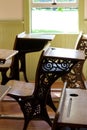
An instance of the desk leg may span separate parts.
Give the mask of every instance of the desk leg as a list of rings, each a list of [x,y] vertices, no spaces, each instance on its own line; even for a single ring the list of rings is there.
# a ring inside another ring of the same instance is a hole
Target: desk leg
[[[12,60],[11,70],[10,75],[10,79],[20,80],[19,79],[19,66],[18,55],[15,55],[13,59]]]
[[[28,81],[26,71],[26,59],[25,54],[20,54],[19,60],[21,64],[20,70],[19,71],[23,72],[24,78],[27,83]]]

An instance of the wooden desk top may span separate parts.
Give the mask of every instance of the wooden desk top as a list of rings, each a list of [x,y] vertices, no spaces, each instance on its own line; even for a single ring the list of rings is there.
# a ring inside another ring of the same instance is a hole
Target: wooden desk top
[[[57,123],[65,126],[66,125],[74,125],[76,128],[76,125],[81,126],[86,126],[87,128],[87,90],[77,89],[70,89],[66,88],[63,93],[62,99],[60,104],[62,105],[60,106],[59,107],[59,111],[58,109],[59,114],[59,118],[57,122]]]
[[[50,47],[44,54],[44,56],[49,57],[55,57],[56,58],[57,57],[62,59],[66,59],[79,60],[84,60],[85,59],[85,55],[83,51],[80,50],[70,49],[65,48],[67,49],[64,48],[60,48]]]
[[[11,88],[12,87],[8,87],[4,85],[0,85],[0,101],[1,101]]]
[[[0,64],[2,64],[7,60],[19,52],[15,50],[2,49],[0,49]]]
[[[50,41],[54,39],[55,35],[46,34],[48,35],[44,34],[33,34],[29,33],[31,34],[27,34],[24,32],[20,34],[19,33],[18,38],[29,39],[34,39],[32,40],[36,39],[41,40],[45,40]]]

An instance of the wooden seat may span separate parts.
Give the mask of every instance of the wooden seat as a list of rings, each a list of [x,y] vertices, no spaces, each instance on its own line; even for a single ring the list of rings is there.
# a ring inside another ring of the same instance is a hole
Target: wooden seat
[[[80,61],[73,67],[69,73],[64,75],[63,77],[62,75],[62,80],[63,82],[67,81],[67,87],[70,88],[80,88],[85,89],[86,88],[85,84],[85,80],[83,72],[83,67],[85,62],[87,58],[87,38],[84,38],[84,35],[81,31],[78,36],[77,40],[75,44],[75,49],[84,51],[85,53],[85,60],[84,61]]]

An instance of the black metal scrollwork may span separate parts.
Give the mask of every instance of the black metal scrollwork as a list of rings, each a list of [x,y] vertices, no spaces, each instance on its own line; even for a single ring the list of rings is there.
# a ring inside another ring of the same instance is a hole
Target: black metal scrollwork
[[[53,58],[55,59],[49,58],[48,59],[44,59],[42,68],[45,72],[46,71],[50,72],[48,71],[52,72],[57,71],[55,72],[64,71],[69,71],[73,65],[74,60],[73,62],[70,60],[59,59]]]

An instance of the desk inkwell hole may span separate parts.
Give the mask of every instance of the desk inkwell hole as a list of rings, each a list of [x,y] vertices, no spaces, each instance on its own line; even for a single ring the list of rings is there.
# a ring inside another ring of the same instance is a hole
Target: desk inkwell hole
[[[70,96],[75,97],[79,96],[78,95],[78,94],[73,93],[71,94],[70,95]]]

